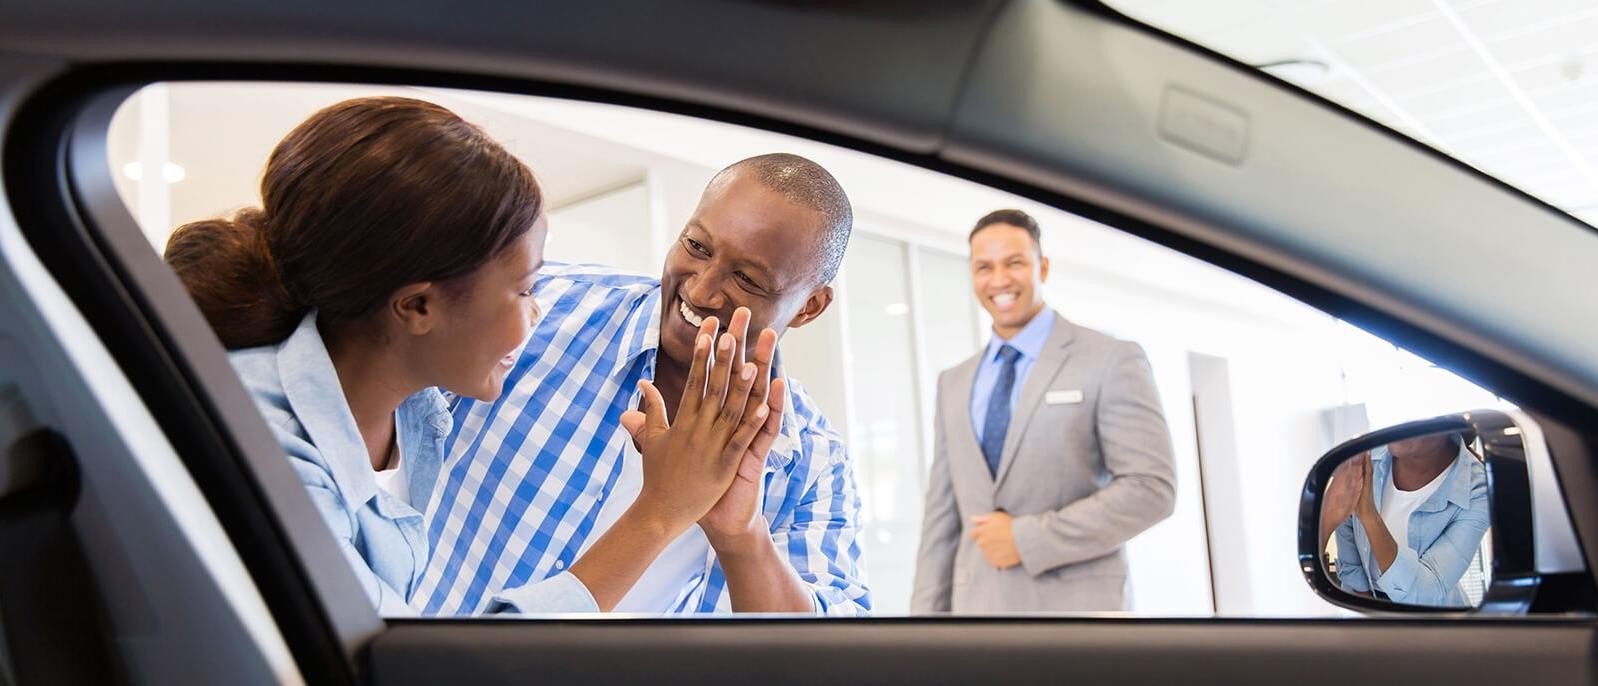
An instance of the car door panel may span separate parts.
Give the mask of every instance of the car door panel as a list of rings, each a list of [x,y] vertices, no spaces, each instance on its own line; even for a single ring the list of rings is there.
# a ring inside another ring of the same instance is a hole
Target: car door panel
[[[1595,631],[1582,623],[1529,621],[1483,622],[1355,620],[1298,622],[1210,620],[1177,621],[1105,618],[984,620],[954,619],[834,621],[500,621],[484,623],[449,621],[398,621],[369,648],[368,661],[372,682],[389,686],[451,682],[482,684],[541,683],[760,684],[960,684],[1161,683],[1222,684],[1252,683],[1339,684],[1593,683],[1598,671],[1591,654]]]

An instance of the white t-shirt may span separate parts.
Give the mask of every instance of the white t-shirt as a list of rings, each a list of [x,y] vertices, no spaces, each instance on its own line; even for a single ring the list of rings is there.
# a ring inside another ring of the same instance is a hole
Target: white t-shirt
[[[1438,490],[1451,470],[1447,469],[1416,491],[1405,491],[1397,488],[1390,472],[1385,486],[1383,501],[1380,507],[1380,514],[1395,542],[1401,546],[1409,547],[1407,536],[1409,520],[1412,513]]]
[[[374,477],[378,487],[407,505],[411,505],[407,478],[403,466],[402,453],[398,444],[398,427],[389,461],[385,469],[374,472]]]
[[[668,545],[646,570],[632,588],[614,608],[613,612],[632,613],[669,613],[696,575],[706,572],[712,550],[703,532],[696,524]],[[635,501],[643,486],[642,457],[629,439],[625,445],[621,472],[612,492],[596,517],[594,529],[580,550],[578,558],[601,537]]]

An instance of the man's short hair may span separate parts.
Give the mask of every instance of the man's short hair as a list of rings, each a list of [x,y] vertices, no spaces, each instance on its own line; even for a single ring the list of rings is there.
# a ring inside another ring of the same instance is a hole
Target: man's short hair
[[[770,153],[749,158],[730,165],[717,174],[717,179],[734,170],[750,171],[761,184],[793,203],[820,212],[823,220],[823,231],[818,243],[817,276],[820,284],[830,283],[836,276],[841,266],[852,228],[852,206],[843,188],[825,168],[802,156],[786,153]]]
[[[1017,209],[1001,209],[990,212],[978,220],[968,237],[968,243],[973,240],[976,234],[989,226],[996,224],[1006,224],[1025,230],[1030,236],[1035,246],[1041,251],[1041,230],[1035,219],[1025,212]]]

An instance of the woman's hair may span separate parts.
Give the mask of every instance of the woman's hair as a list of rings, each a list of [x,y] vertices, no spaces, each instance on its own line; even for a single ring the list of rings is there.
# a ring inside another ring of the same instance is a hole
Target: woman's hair
[[[542,209],[542,194],[530,169],[479,129],[441,106],[409,98],[377,97],[344,101],[317,112],[287,135],[270,155],[261,186],[262,207],[180,226],[167,242],[165,259],[178,275],[223,343],[230,349],[277,343],[288,337],[308,310],[317,307],[322,322],[347,322],[376,312],[397,288],[422,281],[449,283],[488,263],[532,227]]]

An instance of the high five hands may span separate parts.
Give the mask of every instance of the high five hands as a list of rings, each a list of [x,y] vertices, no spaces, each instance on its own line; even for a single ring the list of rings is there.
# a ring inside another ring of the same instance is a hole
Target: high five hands
[[[689,374],[674,421],[668,421],[663,398],[651,381],[640,381],[641,409],[625,412],[620,420],[643,455],[644,484],[635,506],[661,523],[666,533],[673,538],[695,523],[700,524],[713,546],[765,530],[759,513],[760,485],[766,455],[779,432],[786,389],[783,380],[770,380],[777,334],[768,328],[759,334],[751,361],[747,361],[749,309],[737,308],[725,332],[717,336],[719,320],[708,316],[700,327]]]
[[[718,546],[745,544],[744,548],[769,552],[772,546],[757,509],[764,456],[778,433],[785,389],[781,381],[767,383],[776,337],[770,330],[762,332],[752,362],[744,361],[749,310],[738,308],[726,332],[717,337],[718,320],[707,317],[697,335],[690,373],[674,421],[668,421],[665,404],[657,388],[650,382],[640,382],[641,408],[623,413],[620,421],[642,453],[643,484],[638,497],[620,518],[569,570],[588,591],[601,611],[613,610],[666,546],[698,522],[722,559],[734,610],[792,611],[810,601],[788,567],[770,565],[783,573],[764,577],[746,573],[736,581],[726,553],[737,550]],[[779,595],[774,602],[760,593]],[[764,566],[771,556],[759,559]]]

